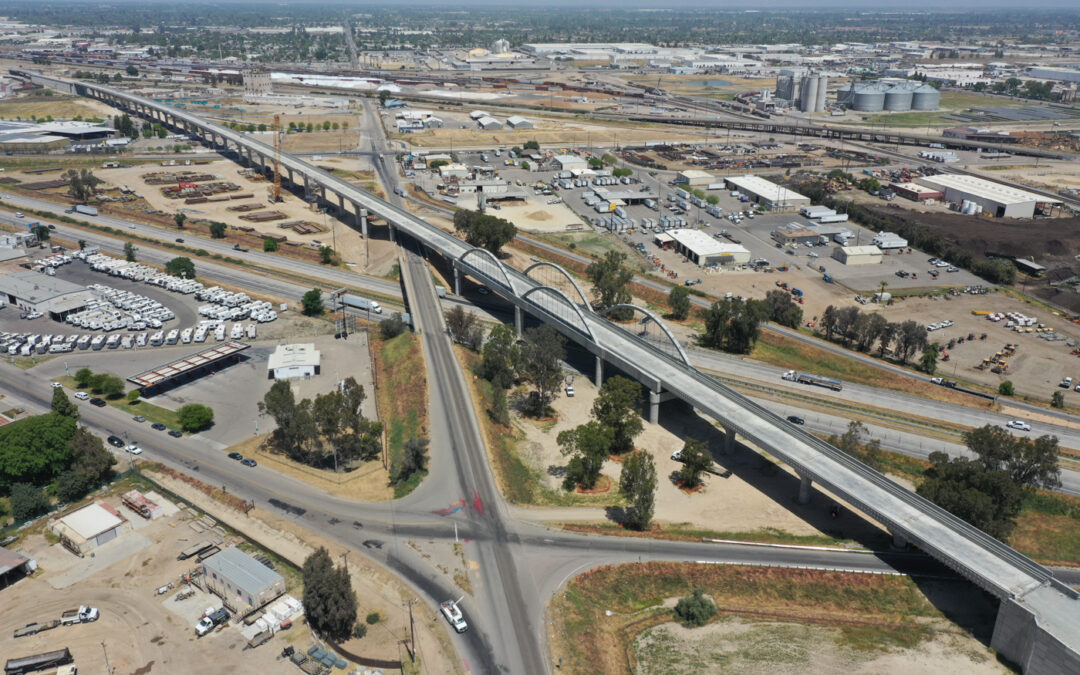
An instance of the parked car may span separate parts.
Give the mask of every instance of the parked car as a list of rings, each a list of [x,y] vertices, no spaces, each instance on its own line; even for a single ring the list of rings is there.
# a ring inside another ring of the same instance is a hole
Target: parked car
[[[229,459],[238,460],[243,460],[244,458],[242,454],[237,452],[231,452],[227,455]]]
[[[135,415],[137,416],[133,416],[133,421],[140,423],[145,422],[146,420],[145,416],[139,415]]]
[[[160,431],[163,431],[167,429],[166,425],[165,425],[161,423],[153,423],[151,426],[152,429]]]
[[[1021,420],[1012,420],[1007,422],[1006,426],[1013,429],[1024,431],[1031,431],[1031,425]]]
[[[183,433],[178,430],[172,429],[168,431],[168,435],[173,436],[171,437],[179,438],[183,436]]]
[[[63,385],[61,383],[57,382],[51,382],[51,384],[52,388],[56,389],[60,389]]]
[[[141,454],[142,450],[135,444],[131,444],[127,446],[126,451],[131,454],[136,455]]]
[[[115,447],[124,447],[124,443],[122,439],[115,435],[111,435],[107,438],[107,442],[111,445]]]
[[[75,398],[79,399],[80,400],[88,400],[89,398],[89,394],[85,392],[79,391],[74,394]]]
[[[107,405],[106,401],[100,398],[89,398],[89,402],[93,405],[97,407],[104,407]]]

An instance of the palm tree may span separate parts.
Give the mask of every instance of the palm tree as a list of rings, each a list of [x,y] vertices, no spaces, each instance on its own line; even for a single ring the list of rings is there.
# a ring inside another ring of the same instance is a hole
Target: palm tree
[[[879,302],[884,303],[883,299],[884,297],[885,289],[888,285],[888,282],[884,280],[880,282],[880,289],[881,287],[879,298]]]
[[[187,218],[185,213],[181,212],[177,212],[174,216],[174,220],[178,229],[182,229],[185,222]]]

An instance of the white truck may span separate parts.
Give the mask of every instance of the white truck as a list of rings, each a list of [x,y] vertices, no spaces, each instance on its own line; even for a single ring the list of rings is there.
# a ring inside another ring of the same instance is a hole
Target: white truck
[[[382,309],[378,302],[350,294],[344,294],[342,297],[342,303],[347,306],[357,309],[382,314]]]
[[[465,633],[468,629],[468,625],[464,618],[462,613],[456,601],[450,600],[440,604],[440,610],[450,625],[459,633]]]
[[[195,630],[197,636],[201,637],[212,631],[219,626],[224,624],[228,621],[229,617],[228,611],[223,608],[216,609],[210,608],[199,621],[196,625]]]
[[[80,606],[79,608],[67,610],[62,613],[60,620],[61,625],[71,625],[81,623],[87,623],[96,621],[99,617],[99,609],[87,606]]]

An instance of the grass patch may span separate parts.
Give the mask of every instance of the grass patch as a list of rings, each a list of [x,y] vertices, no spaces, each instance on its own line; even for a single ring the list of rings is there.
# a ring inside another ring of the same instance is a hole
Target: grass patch
[[[679,563],[646,563],[599,567],[573,579],[553,601],[549,616],[553,621],[552,660],[562,659],[566,672],[613,673],[633,672],[629,647],[640,632],[673,620],[673,611],[662,606],[666,599],[683,597],[699,587],[715,601],[722,617],[742,614],[801,623],[814,623],[843,628],[840,640],[844,646],[869,650],[888,649],[898,645],[912,646],[933,635],[943,616],[908,577],[866,575],[802,570]],[[973,599],[979,593],[972,588]]]
[[[642,532],[625,529],[614,523],[564,523],[561,529],[577,532],[683,541],[699,541],[704,538],[810,546],[829,546],[853,548],[861,548],[863,544],[847,539],[840,539],[823,535],[794,535],[772,527],[766,527],[751,531],[732,532],[716,531],[694,527],[688,523],[668,524],[654,524],[648,531]],[[887,545],[890,539],[883,538],[882,542]]]
[[[390,466],[394,465],[408,440],[415,437],[425,437],[427,432],[427,394],[426,369],[419,340],[414,334],[406,332],[390,340],[375,338],[372,345],[375,360],[378,406],[386,431],[386,441]],[[417,487],[426,475],[426,471],[415,474],[407,480],[395,486],[395,498],[403,497]]]
[[[17,368],[23,370],[28,370],[56,357],[56,355],[44,355],[40,356],[17,357],[10,360]]]
[[[1029,556],[1045,564],[1052,564],[1080,566],[1080,498],[1044,491],[1036,491],[1026,497],[1015,528],[1009,538],[1010,545]]]
[[[157,423],[163,424],[170,429],[180,429],[178,415],[175,411],[141,400],[130,402],[123,398],[107,401],[111,406],[133,416],[141,415],[146,418],[146,422],[150,424]]]

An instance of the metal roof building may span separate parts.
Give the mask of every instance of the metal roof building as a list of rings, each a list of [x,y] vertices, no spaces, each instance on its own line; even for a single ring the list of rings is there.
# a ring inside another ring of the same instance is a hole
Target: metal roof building
[[[120,515],[118,511],[106,504],[95,502],[51,522],[49,526],[52,531],[59,536],[62,544],[75,554],[81,556],[109,541],[113,540],[123,531],[131,527],[129,522]]]
[[[507,125],[514,129],[533,129],[534,125],[533,122],[523,117],[515,115],[508,118],[507,121]]]
[[[713,176],[705,171],[691,169],[678,172],[678,181],[689,186],[702,186],[710,184],[713,180]]]
[[[300,378],[308,378],[320,373],[321,355],[313,343],[299,343],[301,344],[279,345],[269,357],[267,364],[269,378],[277,380]]]
[[[82,286],[52,276],[30,271],[22,271],[0,276],[0,298],[6,299],[8,303],[24,309],[49,314],[54,320],[62,320],[66,314],[84,309],[91,296],[91,292]]]
[[[699,266],[706,266],[714,264],[742,264],[748,262],[750,255],[749,251],[740,245],[721,242],[699,230],[683,229],[675,229],[667,232],[673,241],[676,252],[684,256]]]
[[[236,612],[242,612],[263,606],[286,592],[285,580],[282,576],[234,546],[213,555],[203,561],[203,576],[208,589],[221,597],[227,607]]]
[[[583,158],[573,155],[559,155],[554,158],[555,163],[559,166],[560,170],[567,171],[575,169],[583,169],[588,167],[587,161]]]
[[[725,182],[729,188],[737,190],[747,195],[755,202],[780,211],[796,210],[811,203],[810,198],[790,190],[784,187],[754,175],[725,177]]]
[[[1059,200],[997,183],[973,176],[954,174],[943,174],[932,176],[923,176],[916,179],[918,184],[941,191],[945,199],[951,202],[971,201],[982,206],[984,211],[996,217],[1021,218],[1032,218],[1037,208],[1050,208],[1062,204]]]
[[[483,130],[497,130],[503,128],[503,124],[493,117],[489,116],[478,118],[477,123]]]
[[[249,348],[249,345],[234,341],[228,341],[158,367],[130,377],[126,379],[141,389],[149,389],[166,386],[182,381],[187,381],[219,367],[223,367],[238,360],[240,352]]]
[[[850,265],[880,264],[883,260],[883,252],[877,246],[868,245],[864,246],[844,246],[834,249],[832,257],[843,264]]]

